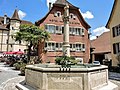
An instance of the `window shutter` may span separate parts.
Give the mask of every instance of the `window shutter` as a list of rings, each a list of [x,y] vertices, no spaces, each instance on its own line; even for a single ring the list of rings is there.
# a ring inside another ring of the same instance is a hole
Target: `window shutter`
[[[116,54],[116,46],[117,45],[113,44],[113,53]]]

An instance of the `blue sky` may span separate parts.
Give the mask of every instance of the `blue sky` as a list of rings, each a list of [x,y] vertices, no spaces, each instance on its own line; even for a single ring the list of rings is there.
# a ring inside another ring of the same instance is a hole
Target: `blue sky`
[[[91,27],[92,36],[91,37],[92,39],[96,37],[94,36],[98,36],[102,33],[106,31],[108,31],[105,27],[106,24],[109,18],[114,1],[115,0],[68,0],[69,2],[78,7],[79,7],[82,14],[85,19]],[[16,8],[16,5],[18,10],[19,10],[19,14],[22,19],[30,21],[34,23],[36,21],[40,19],[45,16],[48,11],[48,6],[47,6],[49,2],[55,2],[55,0],[0,0],[0,16],[2,16],[6,13],[9,17],[11,17],[13,13]]]

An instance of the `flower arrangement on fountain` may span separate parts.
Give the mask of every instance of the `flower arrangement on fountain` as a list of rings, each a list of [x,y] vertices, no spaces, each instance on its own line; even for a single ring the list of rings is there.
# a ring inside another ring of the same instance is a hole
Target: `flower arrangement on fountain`
[[[75,59],[75,57],[70,56],[72,57],[65,56],[61,56],[63,57],[59,57],[55,59],[56,64],[61,65],[74,65],[78,63],[79,61]]]

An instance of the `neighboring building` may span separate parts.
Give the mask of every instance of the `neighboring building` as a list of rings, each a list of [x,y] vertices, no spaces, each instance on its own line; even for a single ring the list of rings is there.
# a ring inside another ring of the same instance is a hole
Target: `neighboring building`
[[[22,24],[32,24],[32,23],[28,21],[20,20],[19,16],[18,15],[18,10],[15,10],[12,17],[12,18],[6,16],[8,15],[4,15],[4,17],[0,17],[0,51],[4,52],[5,51],[20,51],[18,50],[25,51],[23,50],[27,48],[25,43],[24,42],[20,43],[18,42],[14,42],[16,41],[12,39],[12,35],[19,30],[19,26]]]
[[[96,60],[100,62],[102,64],[103,64],[103,60],[110,61],[111,59],[111,52],[110,39],[110,32],[104,32],[104,33],[100,35],[100,36],[93,40],[91,40],[91,45],[94,49],[92,53],[92,58],[91,56],[92,60],[92,61]]]
[[[115,66],[118,64],[118,60],[116,58],[117,54],[120,53],[120,10],[119,12],[120,8],[120,0],[115,0],[114,3],[112,11],[110,17],[106,26],[106,27],[110,29],[111,42],[112,54],[112,65]]]
[[[57,0],[53,5],[53,7],[50,6],[50,10],[45,17],[35,23],[38,26],[43,27],[50,33],[51,37],[49,41],[45,43],[44,47],[43,48],[48,52],[44,53],[40,50],[40,55],[41,53],[43,62],[55,62],[55,58],[63,56],[62,48],[63,38],[64,27],[64,23],[62,19],[62,17],[64,13],[64,9],[66,2],[69,5],[70,9],[69,8],[70,15],[69,26],[70,26],[69,30],[70,37],[69,35],[70,43],[69,41],[70,47],[70,55],[76,57],[76,59],[78,59],[82,62],[84,61],[85,63],[89,62],[90,56],[90,47],[89,32],[88,30],[90,27],[83,18],[80,12],[78,7],[73,6],[72,4],[65,0]],[[41,43],[41,49],[43,45]]]

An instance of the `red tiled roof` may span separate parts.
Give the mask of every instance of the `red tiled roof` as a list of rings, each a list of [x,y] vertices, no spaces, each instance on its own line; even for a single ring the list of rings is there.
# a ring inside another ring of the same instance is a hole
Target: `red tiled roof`
[[[27,24],[32,25],[33,23],[29,21],[21,20],[21,24]]]
[[[18,11],[19,10],[15,9],[14,13],[11,19],[14,20],[20,20],[18,13]]]
[[[91,53],[106,53],[111,52],[110,38],[110,31],[108,32],[106,32],[101,35],[96,39],[95,40],[91,40],[91,46],[95,48],[93,52]]]
[[[66,0],[58,0],[53,4],[56,5],[63,6],[64,7],[67,3],[70,7],[71,8],[75,9],[79,9],[79,8],[73,5]]]
[[[7,30],[9,29],[4,26],[5,25],[0,25],[0,30]]]

